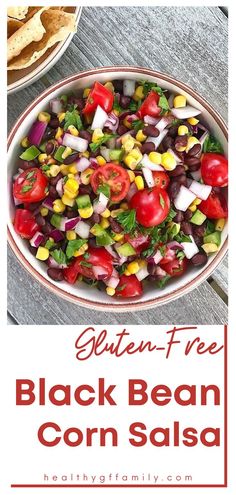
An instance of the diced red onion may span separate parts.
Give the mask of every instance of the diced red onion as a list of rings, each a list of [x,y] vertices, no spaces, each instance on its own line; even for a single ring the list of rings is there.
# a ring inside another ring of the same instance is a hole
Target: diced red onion
[[[208,130],[202,123],[198,123],[198,128],[200,128],[200,129],[208,132]]]
[[[81,220],[76,226],[75,228],[75,232],[83,239],[88,239],[90,231],[90,227],[91,228],[89,224]]]
[[[49,196],[47,196],[44,200],[42,204],[42,206],[43,206],[50,210],[50,211],[54,211],[53,208],[53,202],[54,200]]]
[[[118,253],[115,252],[111,246],[112,245],[107,245],[109,246],[105,246],[105,249],[110,253],[113,258],[118,259]]]
[[[90,158],[90,166],[91,168],[96,170],[96,169],[100,167],[96,159],[97,158],[92,158],[94,157]]]
[[[191,259],[193,256],[199,252],[199,250],[195,242],[193,237],[190,235],[191,242],[182,242],[181,244],[183,248],[185,255],[187,259]]]
[[[108,120],[108,115],[103,109],[100,105],[98,105],[95,112],[93,120],[91,125],[91,129],[94,130],[100,128],[98,129],[103,129],[104,126],[106,121]]]
[[[109,162],[110,158],[110,150],[106,147],[105,146],[101,146],[100,148],[100,152],[104,159],[108,162]]]
[[[105,282],[107,286],[112,288],[115,289],[118,285],[120,280],[119,279],[119,278],[111,276],[110,278],[105,281]]]
[[[130,201],[131,199],[138,190],[135,183],[133,182],[131,185],[129,190],[126,196],[127,201]]]
[[[145,266],[141,268],[136,274],[137,279],[140,281],[141,281],[149,276],[149,272],[148,271],[147,266]]]
[[[21,171],[20,173],[18,169],[18,173],[16,173],[13,177],[14,182],[20,175]],[[23,178],[21,182],[25,180]]]
[[[206,200],[210,194],[213,186],[202,184],[194,180],[193,180],[190,186],[189,190],[196,195],[199,199]]]
[[[119,125],[119,118],[114,113],[110,113],[109,115],[108,113],[108,118],[105,123],[105,127],[109,128],[112,132],[116,132]]]
[[[42,241],[43,241],[44,237],[44,235],[40,232],[36,232],[32,238],[31,238],[29,242],[32,247],[38,248]]]
[[[82,138],[77,136],[74,136],[68,133],[65,133],[63,139],[62,143],[64,146],[72,148],[72,149],[80,152],[84,152],[87,150],[88,146],[88,140]]]
[[[14,197],[13,196],[15,206],[17,206],[24,203],[23,202],[23,201],[20,200]]]
[[[123,92],[124,96],[127,96],[132,97],[135,91],[135,80],[124,80],[123,83]]]
[[[166,271],[161,268],[162,267],[157,266],[155,270],[155,274],[159,277],[162,278],[166,276],[167,275]]]
[[[207,137],[209,136],[209,132],[207,131],[205,131],[199,139],[199,142],[203,148],[203,145]],[[199,128],[199,125],[198,126]]]
[[[181,160],[177,154],[175,153],[173,149],[169,148],[168,148],[167,152],[171,154],[172,154],[172,155],[175,159],[176,163],[180,163],[181,161]]]
[[[144,154],[142,159],[141,161],[141,165],[146,168],[153,171],[162,171],[165,169],[162,166],[154,163],[150,160],[147,154]]]
[[[154,187],[155,183],[155,182],[152,172],[149,168],[143,167],[142,170],[145,180],[149,188],[150,187]]]
[[[56,185],[56,190],[59,196],[62,197],[64,193],[64,179],[63,178],[59,179],[59,180]]]
[[[94,212],[99,214],[103,213],[106,209],[109,199],[102,193],[100,193],[97,201],[96,199],[93,205]]]
[[[85,157],[81,157],[77,162],[76,160],[76,167],[79,172],[82,172],[87,169],[90,165],[90,161]]]
[[[147,142],[153,142],[156,148],[158,148],[161,143],[166,135],[167,135],[168,131],[169,130],[165,129],[161,132],[160,132],[159,136],[155,137],[148,137],[146,141]]]
[[[22,168],[18,168],[18,172],[21,173],[24,171]]]
[[[50,237],[54,238],[53,239],[56,243],[61,241],[64,240],[64,236],[60,230],[56,229],[50,232]]]
[[[161,132],[173,121],[173,116],[169,115],[171,116],[162,117],[158,122],[155,127]]]
[[[39,146],[40,144],[48,124],[47,122],[42,122],[38,120],[34,122],[28,134],[28,139],[30,144],[32,145]]]
[[[197,181],[199,181],[201,178],[201,169],[198,170],[193,172],[191,172],[191,174],[192,178]]]
[[[175,208],[182,211],[186,211],[187,209],[190,205],[196,198],[196,195],[191,191],[187,188],[185,186],[181,185],[180,190],[175,199],[174,198],[174,202]]]
[[[181,250],[183,249],[182,245],[176,241],[172,241],[168,243],[167,246],[169,248],[172,250],[180,249]]]
[[[52,113],[57,114],[63,111],[63,106],[62,101],[58,98],[54,98],[56,99],[52,99],[49,104],[50,105],[50,109]]]
[[[197,116],[198,115],[201,113],[201,110],[199,110],[191,106],[187,105],[187,106],[179,108],[173,108],[172,107],[171,112],[174,116],[175,117],[179,119],[185,119]]]
[[[93,266],[92,269],[95,276],[97,280],[103,280],[107,278],[107,270],[103,268],[105,267],[99,266]]]
[[[52,268],[55,268],[62,269],[67,267],[67,264],[58,264],[55,259],[51,256],[50,256],[47,261],[48,266]]]
[[[161,250],[157,250],[155,254],[153,256],[154,263],[157,264],[160,262],[163,257],[160,251]]]
[[[127,117],[127,121],[130,123],[134,122],[134,121],[138,120],[137,114],[131,114]]]
[[[122,256],[118,257],[120,258],[114,259],[113,264],[118,266],[122,266],[125,262],[126,264],[127,258],[128,257]]]
[[[74,230],[77,224],[80,220],[80,218],[78,217],[73,218],[69,219],[67,217],[63,217],[60,225],[59,230],[63,231]]]
[[[159,118],[155,118],[151,116],[147,115],[145,115],[143,119],[144,121],[144,123],[151,125],[157,126],[156,125],[160,119]]]

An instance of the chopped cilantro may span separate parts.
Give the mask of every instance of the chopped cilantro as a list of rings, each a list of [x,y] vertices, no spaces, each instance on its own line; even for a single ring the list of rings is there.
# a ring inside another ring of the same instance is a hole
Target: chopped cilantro
[[[86,261],[81,260],[83,261],[80,262],[80,265],[85,267],[90,268],[93,266],[92,263],[90,263]]]
[[[21,192],[24,193],[30,191],[32,188],[32,184],[28,185],[26,185],[22,187]]]
[[[66,256],[62,249],[55,249],[50,253],[51,255],[58,264],[66,264]]]
[[[106,134],[106,133],[95,143],[90,143],[89,145],[92,152],[96,152],[99,147],[100,149],[100,146],[110,140],[110,139],[119,136],[116,134]]]
[[[136,210],[134,209],[130,209],[132,210],[128,210],[121,213],[116,217],[116,220],[122,225],[124,232],[130,232],[136,228],[137,227],[136,220]]]
[[[113,110],[119,111],[117,112],[122,112],[123,110],[118,101],[118,99],[117,95],[114,97]]]
[[[205,140],[203,146],[203,152],[205,153],[209,152],[210,153],[218,153],[223,154],[223,149],[221,144],[216,138],[211,135],[209,135]]]
[[[134,120],[132,123],[132,127],[135,131],[136,132],[137,132],[142,129],[144,128],[144,122],[142,120],[136,119],[138,120]]]
[[[68,110],[65,115],[65,119],[64,130],[67,130],[70,125],[72,125],[78,129],[79,130],[83,129],[83,126],[81,118],[75,104],[72,108],[73,109]]]
[[[161,193],[159,195],[160,200],[160,204],[163,210],[165,207],[165,202],[163,197]]]
[[[66,256],[69,258],[73,257],[74,253],[82,247],[87,241],[86,239],[76,239],[68,242],[66,250]]]
[[[102,193],[108,198],[110,198],[110,187],[109,185],[104,183],[105,184],[100,184],[96,192],[98,195],[98,193]]]
[[[167,275],[163,277],[157,282],[157,287],[159,288],[163,288],[171,277],[170,275]]]

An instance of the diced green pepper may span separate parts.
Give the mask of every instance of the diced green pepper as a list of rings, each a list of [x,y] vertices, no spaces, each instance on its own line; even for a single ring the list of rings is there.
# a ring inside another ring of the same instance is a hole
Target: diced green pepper
[[[123,158],[124,154],[124,150],[122,149],[112,149],[114,150],[110,150],[109,155],[110,160],[115,160],[113,161],[117,160],[119,161]]]
[[[60,226],[62,218],[61,215],[57,214],[53,214],[51,218],[50,222],[54,227],[58,229]]]
[[[92,227],[91,232],[91,233],[95,235],[96,239],[96,244],[99,246],[105,246],[113,244],[114,242],[112,238],[107,232],[107,231],[98,224],[96,224]]]
[[[59,146],[59,147],[56,151],[54,155],[54,160],[55,158],[58,162],[62,163],[63,161],[62,154],[64,153],[65,149],[65,147],[63,146]]]
[[[40,151],[36,146],[32,145],[32,146],[26,149],[20,156],[21,159],[26,161],[30,161],[35,159],[40,153]]]
[[[190,222],[194,224],[199,226],[203,224],[207,217],[201,211],[197,209],[190,220]]]
[[[131,244],[127,243],[124,244],[116,248],[117,251],[120,256],[124,256],[126,257],[131,256],[136,254],[136,252]]]
[[[76,204],[77,202],[78,209],[82,209],[87,208],[91,206],[91,203],[90,196],[87,194],[79,196],[76,199]]]

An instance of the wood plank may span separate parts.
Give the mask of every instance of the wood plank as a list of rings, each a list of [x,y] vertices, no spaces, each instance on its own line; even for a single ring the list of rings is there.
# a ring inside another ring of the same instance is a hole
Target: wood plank
[[[43,78],[28,88],[8,98],[8,122],[9,128],[24,109],[45,87],[70,74],[93,67],[109,65],[136,65],[149,67],[173,75],[189,84],[210,102],[226,120],[227,116],[227,18],[218,7],[120,7],[97,8],[88,7],[83,9],[78,31],[69,47],[61,59]],[[70,304],[55,297],[30,278],[10,252],[9,257],[9,310],[19,323],[69,323],[116,323],[118,318],[115,314],[107,314],[95,312]],[[167,323],[173,321],[177,323],[225,323],[227,319],[227,309],[222,300],[206,282],[187,296],[174,302],[157,309],[129,315],[129,323]],[[227,287],[227,265],[225,259],[212,276],[224,291]],[[119,315],[119,323],[127,322],[127,315]],[[183,302],[185,310],[183,315]]]

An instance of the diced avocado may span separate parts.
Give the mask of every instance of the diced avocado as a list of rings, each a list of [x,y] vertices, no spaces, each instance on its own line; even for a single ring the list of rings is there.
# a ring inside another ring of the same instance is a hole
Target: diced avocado
[[[79,196],[76,199],[76,204],[77,202],[78,209],[82,209],[87,208],[91,206],[91,203],[90,196],[87,194]]]
[[[59,162],[63,163],[63,160],[62,155],[65,150],[65,146],[59,146],[59,147],[56,151],[54,155],[54,158]]]
[[[116,248],[117,251],[120,256],[124,256],[126,257],[131,256],[136,254],[136,252],[131,244],[127,243],[124,244]]]
[[[58,229],[60,226],[62,218],[61,215],[57,214],[53,214],[51,218],[50,222],[54,227]]]
[[[124,150],[122,149],[112,149],[114,150],[110,150],[109,155],[110,160],[116,160],[120,161],[123,158],[124,154]]]
[[[203,224],[207,217],[201,211],[197,209],[193,215],[190,221],[192,223],[199,226]]]
[[[222,232],[224,228],[226,222],[224,218],[220,218],[222,219],[218,219],[216,222],[215,227],[216,231]]]
[[[105,229],[98,224],[95,224],[90,230],[91,233],[96,236],[96,244],[99,246],[105,246],[113,244],[114,242],[111,236],[107,233]]]
[[[201,246],[203,250],[204,250],[206,254],[210,254],[215,252],[218,251],[218,246],[214,243],[206,243]]]
[[[216,244],[219,247],[221,243],[221,232],[217,231],[215,231],[215,232],[206,236],[204,236],[204,240],[203,238],[205,244],[210,243]]]

